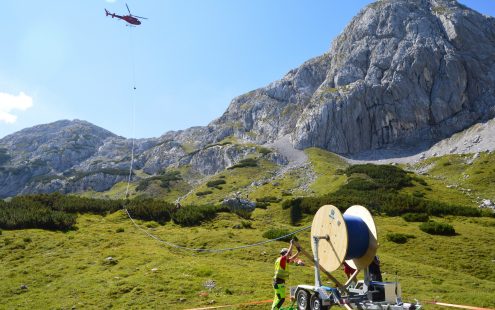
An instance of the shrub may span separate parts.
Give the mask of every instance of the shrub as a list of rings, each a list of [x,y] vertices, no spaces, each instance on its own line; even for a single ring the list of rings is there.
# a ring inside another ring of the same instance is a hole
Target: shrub
[[[428,214],[424,213],[406,213],[402,215],[402,217],[403,219],[408,222],[426,222],[430,219],[429,218]]]
[[[228,169],[232,169],[248,167],[257,167],[258,165],[258,163],[256,159],[252,158],[248,158],[240,161],[236,164],[232,166],[227,168]]]
[[[389,233],[385,236],[387,240],[395,243],[402,244],[406,243],[410,238],[414,238],[414,236],[406,234],[398,233]]]
[[[76,215],[54,210],[44,206],[40,203],[30,202],[21,202],[13,200],[8,203],[4,207],[0,208],[0,228],[7,229],[18,229],[37,228],[51,230],[59,230],[66,231],[73,228],[76,223]]]
[[[384,188],[399,189],[404,188],[402,187],[412,186],[412,178],[403,170],[398,167],[390,165],[382,165],[365,164],[361,165],[355,165],[348,167],[345,174],[349,177],[354,174],[364,174],[371,178],[373,182],[380,187]]]
[[[464,216],[473,217],[477,217],[481,216],[481,210],[476,208],[466,206],[452,205],[439,202],[429,202],[427,208],[427,213],[431,215],[439,216],[450,215]]]
[[[262,236],[265,238],[270,239],[275,239],[286,235],[290,233],[290,231],[286,229],[277,228],[273,228],[264,232]],[[293,237],[289,236],[278,240],[287,242],[291,240],[291,238]]]
[[[299,198],[295,198],[284,200],[281,205],[283,210],[289,209],[292,205],[292,204],[296,203],[300,204],[300,202],[302,198],[298,197]]]
[[[420,224],[419,228],[423,231],[429,234],[438,235],[442,235],[451,236],[456,234],[454,227],[452,225],[445,223],[441,223],[433,221],[431,221]]]
[[[493,211],[489,209],[482,209],[481,212],[481,216],[486,217],[490,217],[495,218],[495,211]]]
[[[196,196],[201,197],[201,196],[205,196],[213,193],[212,191],[208,190],[206,191],[201,191],[196,193]]]
[[[127,209],[130,214],[133,218],[139,219],[147,221],[156,221],[161,224],[170,221],[172,212],[176,207],[172,204],[167,202],[151,199],[136,199],[129,202]]]
[[[286,209],[299,206],[303,213],[312,215],[322,206],[326,204],[331,204],[336,206],[342,210],[352,205],[359,204],[363,204],[374,213],[383,213],[390,216],[396,216],[408,213],[425,213],[429,215],[442,216],[446,215],[469,216],[481,216],[482,212],[476,208],[464,206],[453,205],[425,199],[418,194],[416,196],[403,194],[398,191],[402,188],[411,185],[413,178],[409,176],[406,172],[395,166],[357,165],[347,168],[346,173],[349,177],[348,182],[342,186],[335,192],[319,197],[301,197],[285,200],[282,204],[282,208]]]
[[[302,209],[300,205],[295,204],[291,206],[290,211],[290,216],[291,224],[294,225],[298,224],[301,219],[302,219],[303,214]]]
[[[176,212],[172,214],[172,218],[175,223],[184,226],[192,226],[199,225],[204,221],[213,219],[216,215],[218,211],[217,207],[210,205],[206,206],[191,206],[180,208]]]
[[[208,181],[206,184],[207,187],[220,189],[222,188],[218,185],[226,184],[226,181],[223,179],[218,179],[216,180]]]
[[[122,208],[123,202],[122,200],[111,200],[87,198],[69,195],[63,195],[59,193],[54,193],[50,194],[44,194],[21,196],[15,197],[10,201],[15,204],[24,205],[39,204],[53,210],[66,212],[69,213],[84,213],[103,214],[112,213]]]

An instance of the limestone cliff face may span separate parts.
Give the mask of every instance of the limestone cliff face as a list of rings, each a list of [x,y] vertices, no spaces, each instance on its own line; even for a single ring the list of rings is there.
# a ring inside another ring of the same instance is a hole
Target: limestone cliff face
[[[291,71],[281,80],[235,99],[222,117],[212,123],[213,126],[229,128],[233,134],[260,143],[273,140],[290,132],[294,146],[301,149],[312,146],[319,147],[343,154],[350,154],[368,150],[407,145],[430,144],[466,128],[478,121],[493,118],[495,109],[495,19],[478,13],[459,4],[455,1],[443,0],[384,0],[373,3],[360,12],[333,43],[331,49],[327,54],[309,61],[297,69]]]

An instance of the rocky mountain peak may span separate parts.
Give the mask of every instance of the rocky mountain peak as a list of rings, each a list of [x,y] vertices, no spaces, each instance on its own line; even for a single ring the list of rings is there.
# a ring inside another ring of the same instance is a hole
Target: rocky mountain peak
[[[495,114],[495,97],[492,85],[495,80],[495,22],[492,17],[484,16],[454,1],[442,0],[382,0],[371,4],[360,12],[334,41],[329,52],[305,63],[300,67],[291,71],[280,80],[234,99],[223,116],[211,124],[226,134],[231,134],[260,143],[274,141],[289,133],[293,143],[299,149],[314,146],[343,154],[353,154],[370,150],[394,147],[429,145],[468,127],[478,121],[492,118]]]

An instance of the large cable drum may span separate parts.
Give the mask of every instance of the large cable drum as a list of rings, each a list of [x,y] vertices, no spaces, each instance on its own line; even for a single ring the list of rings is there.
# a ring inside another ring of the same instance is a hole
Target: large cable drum
[[[339,209],[332,205],[325,205],[320,208],[315,215],[312,223],[311,236],[321,237],[318,244],[318,250],[319,264],[329,272],[335,271],[341,266],[344,261],[350,266],[355,269],[364,269],[371,263],[376,253],[378,245],[376,228],[371,213],[365,208],[361,206],[351,206],[343,215]],[[316,249],[313,241],[312,246],[313,254]]]

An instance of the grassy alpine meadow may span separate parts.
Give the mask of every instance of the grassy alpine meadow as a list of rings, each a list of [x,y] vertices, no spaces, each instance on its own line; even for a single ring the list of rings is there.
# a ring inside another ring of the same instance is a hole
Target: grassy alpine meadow
[[[270,304],[242,305],[253,301],[270,300],[273,296],[271,281],[274,261],[280,249],[289,246],[287,242],[276,241],[255,247],[219,253],[203,253],[172,248],[148,236],[144,231],[179,246],[201,249],[230,248],[258,242],[278,231],[294,231],[311,224],[313,213],[322,203],[332,203],[344,209],[357,202],[373,210],[378,230],[380,247],[378,252],[385,281],[401,281],[404,302],[418,299],[428,309],[444,309],[427,303],[433,300],[495,309],[495,218],[475,209],[476,194],[492,200],[492,155],[442,157],[419,164],[431,167],[427,174],[419,175],[390,166],[359,165],[349,166],[334,154],[317,149],[307,149],[313,174],[305,168],[294,169],[283,175],[276,175],[276,165],[258,156],[206,179],[182,201],[183,210],[177,211],[171,202],[190,190],[183,180],[189,171],[169,171],[143,182],[148,176],[141,173],[139,182],[131,184],[129,209],[135,216],[146,220],[136,221],[143,230],[136,228],[120,208],[118,200],[107,204],[100,200],[52,195],[16,198],[11,202],[0,202],[0,206],[19,208],[0,213],[0,279],[0,309],[184,309],[229,305],[234,309],[268,309]],[[221,200],[237,193],[263,206],[241,217],[219,206]],[[288,286],[314,283],[314,273],[306,258],[306,266],[291,266]],[[71,221],[68,229],[52,216],[58,226],[45,228],[54,230],[28,229],[8,230],[1,223],[11,223],[12,227],[45,227],[48,210],[65,214]],[[120,182],[105,193],[83,193],[84,197],[123,198],[126,185]],[[40,216],[27,217],[22,211],[22,203],[32,201],[32,207]],[[309,230],[297,235],[303,247],[311,251]],[[332,273],[340,280],[344,280],[343,272],[339,270]],[[393,206],[403,208],[394,213]],[[266,181],[253,185],[258,179]],[[297,207],[290,204],[299,200]],[[147,200],[150,196],[160,200]]]
[[[80,215],[77,220],[77,230],[58,232],[34,229],[18,230],[4,230],[0,236],[0,257],[4,268],[0,268],[0,298],[5,309],[68,309],[72,308],[93,309],[125,308],[154,309],[158,308],[183,309],[204,306],[237,304],[272,298],[271,281],[274,261],[281,247],[287,246],[287,242],[274,242],[262,246],[216,254],[190,252],[167,247],[136,229],[121,210],[107,216],[93,215]],[[404,300],[439,301],[495,308],[493,296],[495,289],[495,245],[493,238],[495,231],[495,218],[446,217],[435,220],[451,223],[457,232],[456,236],[438,236],[426,234],[419,229],[419,223],[405,221],[401,218],[376,216],[380,245],[379,253],[385,280],[394,281],[397,274],[402,286]],[[234,214],[221,213],[212,221],[197,227],[184,228],[170,222],[162,226],[154,222],[139,222],[147,231],[168,241],[192,248],[223,248],[252,243],[263,239],[262,233],[272,227],[285,228],[292,231],[298,228],[284,223],[286,216],[281,213],[278,206],[271,206],[266,210],[256,210],[250,221],[252,228],[235,229],[234,226],[244,220]],[[313,282],[313,268],[291,266],[291,276],[288,286]],[[405,244],[398,244],[387,240],[385,236],[392,231],[412,235]],[[302,245],[309,250],[309,231],[298,235]],[[250,309],[267,309],[267,305],[234,307]],[[337,278],[343,280],[343,272],[335,271]],[[425,309],[437,309],[428,304]],[[310,224],[307,220],[301,225]]]

